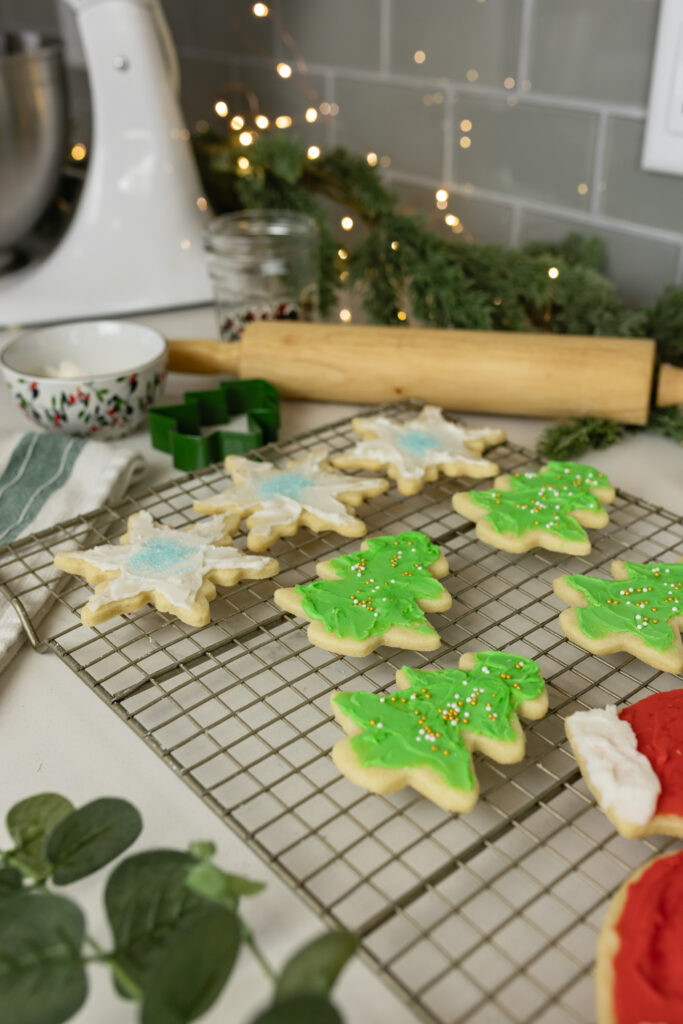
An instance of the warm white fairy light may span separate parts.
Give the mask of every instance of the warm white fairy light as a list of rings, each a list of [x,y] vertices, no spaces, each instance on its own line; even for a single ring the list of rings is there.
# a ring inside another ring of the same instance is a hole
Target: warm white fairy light
[[[313,107],[309,107],[305,112],[305,120],[309,123],[313,123],[317,120],[318,116],[318,111]]]
[[[398,250],[400,246],[398,241],[394,240],[391,243],[391,249],[394,251],[398,251]]]
[[[247,171],[251,167],[249,159],[245,156],[240,156],[237,160],[237,165],[240,170]]]
[[[72,159],[78,162],[84,160],[87,154],[87,148],[85,144],[80,142],[75,142],[71,148],[70,153]]]
[[[228,105],[224,100],[220,100],[215,103],[214,108],[215,112],[219,117],[223,118],[227,117],[229,111],[228,109]]]
[[[350,309],[344,308],[339,311],[339,319],[344,322],[350,322],[352,319],[352,315]]]
[[[581,195],[585,195],[588,193],[589,189],[588,185],[585,183],[580,183],[577,187],[577,192]]]
[[[269,10],[267,5],[261,2],[253,4],[252,11],[255,16],[260,18],[268,16]]]
[[[448,200],[443,200],[445,201],[437,201],[436,204],[437,209],[441,211],[446,210],[448,207]]]
[[[463,119],[460,123],[460,127],[461,131],[465,132],[469,132],[472,127],[472,123],[470,119]]]
[[[459,218],[455,215],[449,212],[444,219],[446,224],[452,227],[457,225],[459,222]]]
[[[329,115],[331,111],[331,106],[327,101],[322,101],[319,106],[320,113],[325,116]]]
[[[243,131],[239,136],[239,141],[242,146],[248,146],[252,144],[253,138],[252,132],[247,131]]]
[[[258,128],[263,130],[268,128],[270,122],[266,115],[260,114],[255,119],[255,123]]]
[[[196,204],[199,210],[204,211],[206,210],[208,206],[207,199],[203,196],[199,196],[196,200]]]
[[[381,167],[389,167],[391,164],[391,159],[388,155],[384,155],[380,157],[379,163]]]
[[[426,55],[425,51],[419,49],[414,52],[413,57],[415,63],[420,64],[424,63],[426,59]]]
[[[552,279],[557,279],[559,276],[559,270],[556,266],[551,266],[548,270],[548,277]]]
[[[349,275],[349,271],[345,270],[339,274],[339,278],[342,282],[346,280],[347,279]]]
[[[346,260],[348,257],[348,252],[344,249],[339,247],[338,251],[338,255],[341,260]]]
[[[290,65],[283,62],[279,62],[276,68],[277,72],[281,77],[285,79],[289,78],[292,74],[292,69]]]
[[[466,73],[466,77],[469,82],[476,82],[479,77],[479,72],[475,69],[468,69]]]
[[[288,115],[279,115],[275,120],[275,124],[277,128],[282,129],[286,129],[292,125],[292,118]]]
[[[181,249],[186,250],[190,249],[191,247],[191,241],[188,239],[182,239],[180,243],[180,245]]]
[[[399,310],[397,313],[397,319],[400,321],[405,321],[407,318],[407,314],[404,310]]]
[[[342,229],[346,231],[350,231],[353,227],[354,223],[353,219],[349,216],[342,217],[340,222]]]
[[[330,104],[330,111],[329,111],[332,116],[335,116],[339,114],[339,105],[335,102],[334,102]]]
[[[459,143],[460,147],[464,149],[470,148],[472,139],[468,135],[464,135],[460,137]]]
[[[230,123],[230,127],[234,130],[241,130],[244,126],[245,122],[243,116],[237,115],[231,119]]]
[[[509,76],[504,79],[503,85],[505,89],[509,90],[514,88],[516,83],[514,77]]]
[[[312,160],[316,159],[320,156],[321,152],[320,148],[315,145],[311,145],[307,150],[307,157]]]
[[[366,158],[367,162],[371,167],[375,167],[378,162],[378,155],[374,152],[371,151],[366,154]]]
[[[449,194],[447,190],[443,188],[439,188],[435,193],[435,198],[437,202],[443,202],[448,200]]]

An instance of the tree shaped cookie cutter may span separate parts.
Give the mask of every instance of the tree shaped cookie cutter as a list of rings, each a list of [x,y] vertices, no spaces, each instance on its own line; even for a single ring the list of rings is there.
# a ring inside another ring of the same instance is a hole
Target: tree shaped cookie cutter
[[[221,382],[219,389],[185,393],[183,404],[155,407],[149,411],[149,426],[153,447],[172,455],[175,467],[185,471],[197,470],[219,461],[229,454],[244,454],[262,445],[276,440],[279,423],[279,394],[272,385],[261,379]],[[229,418],[246,413],[247,429],[241,431],[230,427]]]

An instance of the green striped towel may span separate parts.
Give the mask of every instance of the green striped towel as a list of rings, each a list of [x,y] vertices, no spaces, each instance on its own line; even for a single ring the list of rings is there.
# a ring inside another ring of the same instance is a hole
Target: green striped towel
[[[0,436],[0,547],[27,534],[38,531],[97,508],[106,502],[120,501],[131,483],[144,473],[144,461],[139,453],[118,446],[57,433],[29,433]],[[12,658],[23,642],[24,632],[16,613],[0,594],[0,672]],[[52,598],[47,590],[28,594],[23,602],[34,625],[38,624],[49,608]]]

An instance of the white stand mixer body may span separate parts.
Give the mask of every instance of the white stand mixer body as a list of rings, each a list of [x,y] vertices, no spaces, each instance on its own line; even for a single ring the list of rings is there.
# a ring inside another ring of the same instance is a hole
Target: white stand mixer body
[[[0,278],[0,324],[11,325],[115,314],[206,303],[212,296],[202,245],[201,233],[208,215],[196,205],[202,190],[179,103],[177,56],[158,0],[66,0],[76,11],[79,32],[84,46],[92,96],[93,138],[84,187],[72,222],[58,246],[44,261]]]

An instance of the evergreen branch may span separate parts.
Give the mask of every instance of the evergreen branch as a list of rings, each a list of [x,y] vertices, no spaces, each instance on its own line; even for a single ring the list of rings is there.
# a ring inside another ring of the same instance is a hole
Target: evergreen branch
[[[683,407],[676,406],[653,410],[648,424],[648,428],[683,444]]]
[[[540,458],[564,460],[572,459],[590,449],[605,449],[620,440],[626,430],[622,424],[604,419],[585,417],[564,421],[545,429],[537,442],[536,451]]]

